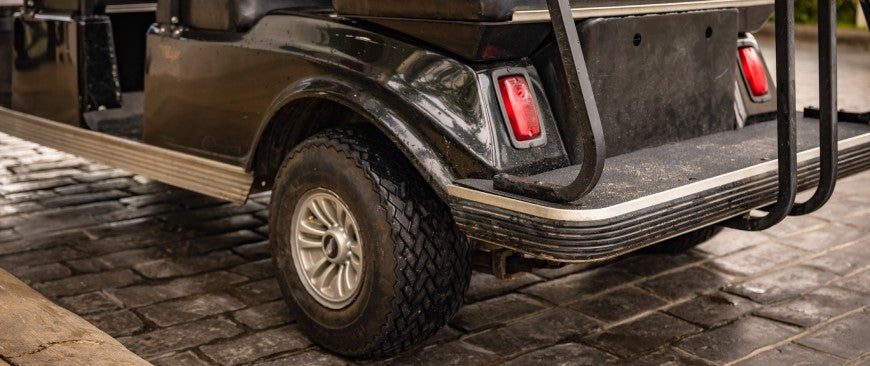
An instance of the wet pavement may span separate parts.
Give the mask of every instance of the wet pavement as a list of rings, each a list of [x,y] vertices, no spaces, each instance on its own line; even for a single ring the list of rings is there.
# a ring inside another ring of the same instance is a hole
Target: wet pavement
[[[870,172],[842,180],[830,204],[813,215],[790,219],[769,231],[753,233],[726,230],[709,242],[681,255],[636,254],[602,266],[576,266],[534,272],[509,283],[475,272],[465,305],[447,327],[422,348],[375,364],[494,364],[525,365],[630,363],[656,365],[665,363],[762,365],[803,363],[817,365],[870,364],[870,192]],[[260,364],[264,365],[343,364],[348,362],[319,349],[299,333],[285,306],[273,274],[266,241],[268,195],[257,195],[246,205],[238,206],[168,186],[0,134],[0,265],[46,296],[110,334],[135,353],[158,365]],[[846,103],[870,107],[870,58],[863,49],[841,55],[841,82]],[[800,76],[806,74],[807,55],[799,52]],[[802,94],[801,104],[812,99]]]

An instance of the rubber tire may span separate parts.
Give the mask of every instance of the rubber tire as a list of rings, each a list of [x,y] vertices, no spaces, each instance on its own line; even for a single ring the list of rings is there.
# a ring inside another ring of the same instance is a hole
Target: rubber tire
[[[646,251],[651,253],[672,254],[679,254],[691,249],[698,245],[707,241],[717,234],[723,229],[720,226],[712,225],[664,241],[646,248]]]
[[[462,303],[471,275],[469,242],[457,228],[447,207],[393,145],[373,127],[361,125],[350,128],[327,130],[305,141],[293,150],[280,168],[272,194],[270,214],[270,240],[279,283],[290,308],[303,332],[323,348],[348,357],[370,359],[391,356],[408,349],[432,336],[446,324]],[[304,193],[318,187],[330,189],[344,201],[360,225],[364,267],[360,292],[350,304],[338,311],[320,305],[304,288],[294,266],[289,243],[292,216],[296,204]]]

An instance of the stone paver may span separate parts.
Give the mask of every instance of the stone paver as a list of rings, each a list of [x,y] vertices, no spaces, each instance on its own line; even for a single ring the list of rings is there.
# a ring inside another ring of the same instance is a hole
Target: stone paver
[[[132,351],[146,358],[164,355],[173,351],[182,350],[205,344],[217,339],[232,337],[243,333],[243,329],[229,320],[219,318],[215,318],[177,325],[153,331],[132,336],[119,338],[119,341]]]
[[[561,340],[582,335],[597,327],[597,323],[581,314],[567,309],[556,308],[535,316],[523,319],[503,327],[482,332],[465,339],[465,342],[499,355],[507,356],[554,344]]]
[[[723,363],[737,360],[762,347],[781,341],[797,333],[795,329],[764,319],[753,317],[749,317],[710,331],[690,337],[678,344],[679,348],[713,362]]]
[[[641,287],[648,290],[654,294],[666,299],[673,300],[678,300],[693,297],[697,294],[729,284],[729,280],[726,276],[700,267],[692,267],[682,271],[666,274],[641,283]]]
[[[661,313],[654,313],[641,319],[612,328],[590,338],[589,342],[612,353],[622,356],[634,356],[657,348],[694,333],[700,332],[702,329],[677,318]]]
[[[392,359],[360,363],[364,365],[511,365],[560,364],[709,365],[735,362],[741,365],[802,364],[866,364],[870,358],[870,314],[870,172],[839,181],[836,194],[821,212],[793,218],[759,234],[726,229],[707,243],[680,255],[638,253],[603,264],[580,264],[537,270],[514,281],[502,281],[483,273],[474,273],[464,306],[450,324],[422,346]],[[301,334],[281,295],[268,251],[268,194],[257,194],[245,205],[230,204],[77,158],[0,134],[0,266],[17,276],[45,296],[112,335],[131,350],[156,365],[343,365],[356,363],[325,352]],[[845,64],[870,70],[870,61],[864,52]],[[870,85],[870,80],[840,80],[845,83]],[[856,96],[868,106],[867,93]]]
[[[665,365],[702,366],[709,366],[714,364],[686,353],[677,349],[670,348],[652,353],[631,361],[628,364],[635,366],[661,366]]]
[[[246,308],[235,312],[233,316],[237,321],[253,329],[264,329],[280,325],[289,324],[292,320],[292,316],[284,300],[283,299]]]
[[[747,276],[762,272],[775,267],[783,263],[789,262],[809,254],[809,252],[798,249],[791,248],[777,243],[766,243],[765,245],[761,245],[748,249],[723,257],[715,259],[709,263],[711,267],[724,272],[743,276]]]
[[[783,304],[763,308],[756,312],[757,315],[787,323],[805,327],[814,325],[833,317],[864,306],[868,303],[868,298],[860,294],[850,291],[831,287],[829,288],[820,288],[797,299]]]
[[[870,319],[870,310],[866,309],[864,311],[860,311],[842,318],[832,323],[828,326],[820,329],[814,333],[798,339],[796,343],[848,359],[857,358],[870,353]]]
[[[572,305],[571,308],[593,317],[601,320],[614,322],[634,316],[644,312],[667,304],[667,301],[652,295],[644,291],[634,287],[626,287],[610,292],[602,294],[593,298],[587,299]]]
[[[834,285],[855,291],[870,295],[870,267],[856,274],[848,276],[850,277],[843,278],[833,282]]]
[[[201,295],[180,300],[165,302],[140,308],[138,312],[150,321],[160,326],[164,327],[196,320],[210,315],[214,315],[236,310],[245,307],[244,303],[226,294],[214,293]]]
[[[730,322],[750,312],[758,306],[747,299],[736,296],[726,294],[721,292],[708,295],[700,296],[668,309],[667,312],[677,317],[692,323],[700,325],[706,328],[710,328]]]
[[[319,352],[315,351],[307,351],[286,357],[255,364],[259,366],[290,366],[307,365],[330,366],[343,366],[347,365],[347,362],[337,357]]]
[[[637,279],[638,277],[617,269],[606,267],[584,272],[578,273],[546,282],[540,283],[519,291],[539,297],[554,303],[568,302],[577,298],[604,291],[612,287]]]
[[[127,310],[121,310],[114,312],[106,312],[98,314],[84,316],[84,319],[90,322],[109,334],[115,337],[130,335],[144,328],[145,324],[135,313]]]
[[[600,365],[613,362],[618,359],[601,351],[590,347],[575,343],[564,343],[558,345],[546,348],[526,354],[505,363],[505,366],[538,366],[561,365]]]
[[[764,352],[736,364],[738,366],[766,366],[775,364],[809,366],[827,366],[842,365],[843,361],[832,356],[792,344]]]
[[[726,288],[729,292],[749,298],[757,302],[768,304],[792,298],[800,295],[824,284],[834,278],[833,274],[802,266],[790,267]]]
[[[496,324],[505,323],[516,318],[544,309],[547,306],[541,302],[519,294],[510,294],[505,296],[494,298],[484,301],[468,305],[460,309],[451,322],[451,325],[456,328],[467,332],[472,331],[477,331]]]
[[[275,354],[302,349],[311,344],[293,325],[261,332],[233,340],[200,347],[207,356],[221,364],[228,365],[246,363]]]

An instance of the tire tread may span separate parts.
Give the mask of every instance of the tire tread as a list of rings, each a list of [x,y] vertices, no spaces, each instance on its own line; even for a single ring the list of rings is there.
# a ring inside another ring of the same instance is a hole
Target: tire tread
[[[390,216],[397,261],[396,276],[398,280],[394,290],[393,309],[382,323],[381,337],[355,350],[343,350],[345,354],[363,358],[382,358],[407,350],[430,337],[444,326],[461,305],[469,282],[471,269],[468,239],[456,227],[449,209],[392,144],[373,127],[361,125],[347,128],[326,130],[307,140],[291,152],[288,162],[296,155],[315,148],[328,148],[344,154],[369,176],[380,197],[382,206]],[[281,182],[280,176],[275,180]]]

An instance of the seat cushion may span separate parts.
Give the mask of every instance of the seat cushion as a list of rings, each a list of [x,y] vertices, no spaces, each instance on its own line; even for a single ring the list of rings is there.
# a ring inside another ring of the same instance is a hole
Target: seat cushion
[[[181,19],[184,24],[193,28],[211,30],[234,31],[244,31],[248,29],[269,12],[279,9],[324,8],[328,8],[332,6],[331,0],[190,0],[181,2]]]
[[[334,0],[335,11],[340,14],[352,16],[389,17],[442,20],[485,21],[503,21],[510,20],[515,11],[528,10],[547,10],[547,0],[398,0]],[[668,2],[683,2],[687,0],[570,0],[572,8],[579,8],[609,6],[633,4],[646,4]]]
[[[35,0],[33,5],[36,9],[60,12],[67,12],[75,14],[82,14],[87,15],[103,13],[106,5],[122,5],[133,4],[154,3],[158,0],[69,0]]]
[[[494,21],[508,20],[515,9],[537,5],[545,6],[545,0],[439,0],[435,1],[429,0],[333,0],[337,13],[347,15],[378,16],[445,20]]]

